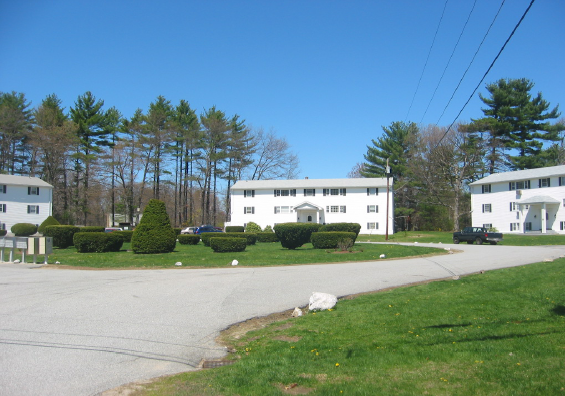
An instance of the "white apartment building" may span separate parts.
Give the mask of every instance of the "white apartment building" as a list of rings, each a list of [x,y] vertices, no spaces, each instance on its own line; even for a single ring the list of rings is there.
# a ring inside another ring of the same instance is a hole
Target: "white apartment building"
[[[11,227],[17,223],[31,223],[39,226],[48,216],[52,215],[52,200],[53,186],[36,177],[5,175],[0,175],[0,228],[10,231]]]
[[[277,224],[290,222],[315,223],[325,224],[347,222],[361,224],[361,234],[385,234],[387,219],[387,178],[313,179],[295,180],[258,180],[238,181],[231,188],[231,221],[225,225],[244,226],[249,222],[255,222],[263,229],[268,225],[273,227]],[[393,198],[392,179],[391,177],[388,198],[388,225],[389,233],[393,233]]]
[[[565,234],[565,165],[550,167],[493,174],[470,184],[471,195],[472,225],[478,227],[496,228],[499,232],[508,233],[524,233],[532,231],[544,233],[549,231]]]

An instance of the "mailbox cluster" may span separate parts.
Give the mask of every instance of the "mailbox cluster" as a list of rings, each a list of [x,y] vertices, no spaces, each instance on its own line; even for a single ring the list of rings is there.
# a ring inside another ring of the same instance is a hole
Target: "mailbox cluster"
[[[5,262],[6,256],[7,254],[9,257],[8,262],[14,262],[14,255],[21,253],[22,257],[21,262],[25,263],[26,259],[25,260],[26,255],[33,255],[33,264],[37,263],[37,255],[44,255],[44,264],[47,264],[48,260],[48,255],[53,253],[53,237],[0,237],[0,262]]]

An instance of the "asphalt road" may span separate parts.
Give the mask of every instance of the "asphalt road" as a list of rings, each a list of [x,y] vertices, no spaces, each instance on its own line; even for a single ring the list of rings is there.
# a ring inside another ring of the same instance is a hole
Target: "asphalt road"
[[[225,349],[213,342],[219,332],[234,323],[307,304],[312,291],[325,292],[340,296],[376,290],[410,283],[538,262],[565,256],[565,246],[527,247],[422,244],[422,245],[464,250],[460,253],[425,258],[338,264],[259,268],[232,267],[217,269],[123,270],[101,271],[57,270],[24,264],[0,264],[0,396],[21,395],[94,395],[126,383],[195,369],[202,358],[218,358],[225,355]]]

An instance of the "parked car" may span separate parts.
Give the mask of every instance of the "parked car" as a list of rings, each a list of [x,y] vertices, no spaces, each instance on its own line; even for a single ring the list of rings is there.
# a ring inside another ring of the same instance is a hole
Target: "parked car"
[[[123,231],[123,229],[119,227],[107,227],[109,228],[105,228],[104,232],[108,233],[116,231]]]
[[[182,229],[180,233],[183,234],[195,234],[197,227],[187,227],[183,229]]]
[[[453,243],[457,244],[461,242],[466,242],[471,245],[474,242],[479,245],[485,242],[495,245],[499,242],[503,240],[503,233],[489,232],[487,228],[479,227],[465,227],[462,231],[453,233]]]
[[[216,227],[209,225],[202,225],[196,229],[195,234],[201,234],[207,232],[223,232],[222,230]]]

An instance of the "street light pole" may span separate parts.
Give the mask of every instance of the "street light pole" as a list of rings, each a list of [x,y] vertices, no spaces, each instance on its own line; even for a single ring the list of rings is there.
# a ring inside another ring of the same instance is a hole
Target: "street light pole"
[[[389,183],[390,173],[389,160],[387,157],[386,167],[385,169],[387,181],[387,195],[386,216],[386,226],[385,237],[385,241],[388,241],[389,221]]]

